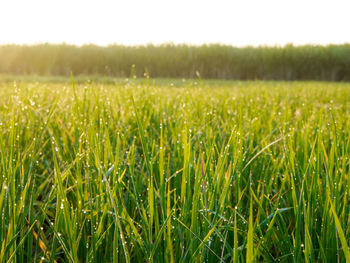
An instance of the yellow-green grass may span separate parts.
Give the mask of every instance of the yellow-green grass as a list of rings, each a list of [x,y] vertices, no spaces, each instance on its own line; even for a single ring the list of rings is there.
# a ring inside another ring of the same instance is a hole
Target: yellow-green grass
[[[113,84],[99,82],[75,84],[25,81],[14,83],[0,82],[0,262],[167,262],[344,262],[349,259],[350,223],[349,183],[350,177],[350,84],[340,83],[298,82],[234,82],[178,81],[176,85],[146,81],[129,80]]]

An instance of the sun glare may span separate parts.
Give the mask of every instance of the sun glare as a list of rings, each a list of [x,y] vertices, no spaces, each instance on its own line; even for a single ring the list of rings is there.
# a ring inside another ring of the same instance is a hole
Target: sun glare
[[[195,44],[212,43],[221,43],[237,45],[283,45],[287,43],[302,44],[310,43],[315,44],[342,43],[350,41],[350,35],[346,33],[350,24],[350,17],[347,13],[350,8],[349,1],[341,0],[325,1],[315,0],[304,1],[300,0],[286,1],[274,0],[262,1],[258,0],[240,1],[188,1],[184,0],[174,1],[153,0],[149,1],[115,1],[107,0],[97,1],[39,0],[31,1],[9,0],[1,0],[0,5],[0,44],[9,43],[39,43],[46,42],[59,43],[63,42],[75,44],[95,43],[101,45],[106,45],[114,43],[125,44],[140,44],[153,43],[157,44],[166,42]]]

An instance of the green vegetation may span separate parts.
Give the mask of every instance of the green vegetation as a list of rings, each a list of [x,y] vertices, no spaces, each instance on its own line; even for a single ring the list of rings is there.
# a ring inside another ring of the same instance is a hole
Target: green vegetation
[[[345,83],[295,82],[209,82],[188,80],[159,85],[147,78],[140,80],[123,80],[116,84],[92,82],[79,84],[32,82],[0,82],[0,262],[343,262],[350,260],[349,242],[350,236],[350,85]]]
[[[215,45],[192,46],[171,44],[156,46],[151,45],[130,47],[117,45],[105,47],[87,45],[80,47],[68,45],[54,45],[45,44],[30,46],[8,45],[0,46],[0,74],[30,74],[64,76],[70,76],[71,72],[77,75],[92,75],[122,77],[128,77],[132,66],[136,66],[136,72],[138,76],[143,76],[144,72],[148,72],[151,77],[174,78],[191,78],[196,77],[196,71],[199,71],[203,78],[246,80],[262,79],[267,80],[317,80],[340,81],[350,81],[350,44],[322,46],[296,46],[288,45],[284,47],[254,47],[236,48],[231,46]]]

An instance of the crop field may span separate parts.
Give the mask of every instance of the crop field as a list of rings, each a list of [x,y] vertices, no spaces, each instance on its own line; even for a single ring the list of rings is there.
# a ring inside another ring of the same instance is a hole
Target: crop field
[[[242,262],[350,262],[350,84],[322,82],[231,81],[175,80],[159,81],[145,78],[124,80],[117,83],[106,83],[95,81],[65,83],[61,82],[5,81],[0,83],[0,262]]]

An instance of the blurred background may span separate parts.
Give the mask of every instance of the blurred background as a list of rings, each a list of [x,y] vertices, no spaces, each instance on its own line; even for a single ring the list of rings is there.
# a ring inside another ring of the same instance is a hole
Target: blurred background
[[[338,0],[281,1],[276,0],[260,1],[256,0],[240,1],[162,1],[158,0],[144,1],[87,1],[1,0],[0,5],[0,74],[60,76],[85,75],[128,77],[134,64],[135,74],[142,77],[146,71],[151,77],[194,78],[197,71],[204,78],[240,79],[313,80],[346,81],[350,80],[350,44],[350,36],[348,29],[350,18],[347,13],[350,8],[348,1]]]

